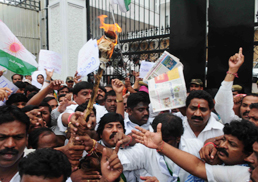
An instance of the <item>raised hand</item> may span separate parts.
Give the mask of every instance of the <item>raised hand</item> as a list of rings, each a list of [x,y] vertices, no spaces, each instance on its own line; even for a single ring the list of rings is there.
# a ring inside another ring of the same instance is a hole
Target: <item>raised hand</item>
[[[112,86],[113,90],[117,93],[122,93],[123,92],[124,84],[122,83],[123,82],[118,79],[113,79],[112,82]]]
[[[126,77],[125,80],[125,86],[126,88],[131,87],[131,83],[129,77]]]
[[[134,127],[140,131],[132,130],[133,136],[137,142],[141,143],[146,146],[150,148],[159,149],[160,149],[163,143],[161,129],[162,125],[160,122],[157,126],[157,132],[155,133],[148,131],[138,126]]]
[[[58,107],[58,112],[63,113],[65,111],[66,107],[70,106],[71,105],[76,105],[76,103],[72,101],[69,101],[65,96],[63,103],[62,101]]]
[[[235,73],[239,70],[240,66],[244,63],[244,55],[242,53],[242,48],[239,48],[239,52],[229,58],[229,72],[231,73]]]
[[[65,83],[61,80],[53,80],[52,82],[51,80],[49,87],[53,90],[57,90],[61,88],[62,88],[62,84]]]
[[[30,132],[36,128],[47,127],[46,124],[41,117],[41,111],[45,110],[43,109],[45,108],[41,108],[39,109],[34,109],[30,111],[26,112],[26,114],[30,119],[30,125],[29,132]]]
[[[74,81],[76,85],[78,83],[81,82],[80,78],[82,77],[78,75],[78,71],[77,70],[74,76]],[[80,80],[80,81],[79,82],[79,80]]]
[[[121,174],[123,171],[123,167],[119,159],[117,154],[119,150],[119,148],[121,144],[122,143],[118,142],[115,149],[112,153],[110,157],[109,158],[107,154],[107,150],[105,147],[103,150],[101,162],[101,167],[102,177],[100,181],[101,182],[112,182],[119,178]]]
[[[83,145],[74,145],[74,144],[71,138],[70,139],[67,145],[60,147],[60,149],[67,157],[73,168],[73,170],[76,170],[78,165],[79,165],[80,161],[80,160],[82,157],[83,152],[85,148]]]
[[[0,88],[0,100],[3,101],[4,101],[5,98],[7,100],[9,95],[11,95],[12,91],[12,90],[6,87],[2,88]]]
[[[53,75],[54,72],[54,68],[52,71],[48,71],[46,68],[45,70],[47,78],[46,79],[50,81]]]

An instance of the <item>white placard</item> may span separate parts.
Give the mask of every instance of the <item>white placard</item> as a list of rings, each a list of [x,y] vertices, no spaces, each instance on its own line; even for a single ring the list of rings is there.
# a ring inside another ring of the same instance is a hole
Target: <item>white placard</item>
[[[0,88],[7,87],[13,91],[12,93],[16,93],[19,88],[16,86],[6,78],[3,76],[1,76],[0,79]],[[7,101],[4,100],[4,102],[2,101],[0,101],[0,106],[5,105],[3,104]]]
[[[47,50],[40,50],[39,57],[39,66],[38,70],[43,71],[45,70],[43,69],[47,69],[48,71],[52,71],[54,68],[54,72],[60,74],[62,74],[61,73],[62,56],[61,55],[55,52]]]
[[[153,67],[155,63],[151,62],[142,61],[141,63],[140,70],[140,76],[138,77],[143,78],[144,78],[151,68]]]
[[[96,39],[92,40],[91,38],[80,50],[78,56],[78,63],[77,67],[78,75],[79,75],[83,77],[96,70],[99,68],[100,61],[99,60],[99,50],[98,48]]]

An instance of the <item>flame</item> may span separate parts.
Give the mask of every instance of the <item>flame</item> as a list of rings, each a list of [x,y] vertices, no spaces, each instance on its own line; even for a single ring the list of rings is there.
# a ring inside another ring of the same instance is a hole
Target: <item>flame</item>
[[[97,43],[99,47],[99,48],[102,47],[102,51],[104,46],[105,48],[104,48],[105,52],[104,50],[106,57],[110,59],[113,53],[114,49],[117,44],[117,36],[116,32],[120,33],[121,31],[122,33],[122,29],[117,23],[113,24],[105,24],[104,21],[105,18],[109,16],[106,15],[101,15],[97,17],[100,19],[100,28],[103,28],[105,32],[106,36],[104,34],[98,41],[97,39]],[[109,49],[107,52],[105,49]],[[101,46],[100,45],[101,43]]]
[[[106,15],[101,15],[97,17],[100,19],[100,28],[103,28],[105,32],[111,31],[120,33],[121,31],[122,33],[122,29],[117,23],[113,24],[105,24],[104,21],[105,18],[109,16]]]

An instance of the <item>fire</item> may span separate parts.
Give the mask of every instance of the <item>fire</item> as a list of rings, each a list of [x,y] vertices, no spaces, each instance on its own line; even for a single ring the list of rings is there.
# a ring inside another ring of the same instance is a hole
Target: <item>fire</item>
[[[121,28],[117,23],[113,24],[105,24],[104,21],[105,18],[109,16],[106,15],[101,15],[97,17],[100,19],[100,28],[103,28],[105,32],[111,31],[120,33],[121,31],[122,33],[122,29]]]
[[[105,32],[105,34],[107,34],[114,38],[115,39],[114,46],[117,44],[117,36],[116,32],[120,33],[121,31],[122,33],[122,29],[117,23],[113,24],[108,24],[104,23],[104,19],[109,16],[105,15],[101,15],[97,17],[100,19],[100,28],[103,28]],[[97,44],[99,44],[99,43],[105,36],[103,35],[98,41],[97,39]]]
[[[101,53],[101,57],[106,61],[103,62],[107,62],[111,57],[113,53],[113,51],[117,43],[117,36],[116,32],[120,33],[122,30],[120,26],[117,23],[113,24],[105,24],[104,21],[105,18],[109,16],[105,15],[101,15],[97,17],[100,19],[100,28],[103,28],[105,32],[105,35],[104,35],[98,40],[97,41],[98,46]]]

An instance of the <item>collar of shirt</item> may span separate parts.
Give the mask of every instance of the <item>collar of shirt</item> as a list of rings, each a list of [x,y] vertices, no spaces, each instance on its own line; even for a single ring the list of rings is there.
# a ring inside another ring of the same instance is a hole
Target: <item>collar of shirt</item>
[[[208,121],[206,126],[205,127],[202,131],[201,133],[207,131],[209,131],[213,129],[219,129],[219,130],[223,129],[224,126],[220,123],[211,115]],[[187,117],[185,117],[183,121],[184,128],[188,128],[191,129],[191,128],[187,120]]]
[[[129,116],[128,117],[124,119],[125,126],[126,132],[126,134],[132,133],[131,132],[132,129],[136,130],[138,129],[135,129],[135,126],[139,126],[139,125],[136,124],[130,121]],[[150,130],[150,125],[151,123],[150,118],[149,118],[146,124],[140,126],[140,127],[147,130]]]

